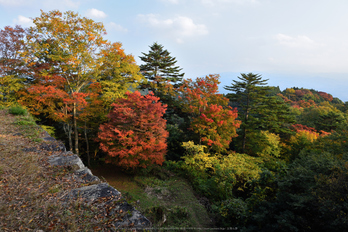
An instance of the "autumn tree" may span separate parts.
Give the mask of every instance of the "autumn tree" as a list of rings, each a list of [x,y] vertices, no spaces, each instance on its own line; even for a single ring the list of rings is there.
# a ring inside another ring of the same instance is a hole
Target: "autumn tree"
[[[210,75],[203,78],[197,78],[195,82],[190,79],[184,80],[183,85],[179,88],[181,96],[181,104],[183,104],[183,111],[191,114],[192,119],[191,124],[191,128],[199,137],[199,143],[202,143],[217,152],[226,152],[233,137],[236,137],[236,129],[239,128],[240,122],[236,120],[238,115],[236,109],[232,109],[228,104],[228,99],[221,94],[218,94],[219,75]]]
[[[25,49],[26,46],[24,42],[27,30],[22,28],[22,27],[18,25],[14,27],[7,26],[0,30],[0,93],[1,93],[0,97],[4,105],[13,104],[15,101],[15,93],[24,87],[24,83],[26,79],[26,75],[28,71],[23,58],[21,54]]]
[[[138,70],[132,56],[125,55],[119,43],[112,44],[104,39],[103,36],[106,32],[102,23],[97,23],[90,19],[78,17],[79,15],[70,11],[63,13],[56,11],[52,11],[48,13],[42,12],[40,17],[38,17],[33,20],[35,27],[30,28],[27,38],[28,49],[27,54],[28,57],[27,62],[35,72],[36,77],[35,84],[28,91],[35,92],[40,99],[48,99],[48,95],[53,99],[58,100],[59,110],[62,114],[54,115],[63,117],[70,135],[73,128],[74,140],[74,152],[78,154],[79,141],[78,124],[79,111],[82,111],[88,103],[89,93],[85,91],[91,83],[116,79],[115,82],[126,79],[130,82],[135,79],[139,79]],[[104,93],[109,92],[104,84]],[[54,88],[54,83],[58,84],[60,88]],[[113,86],[110,91],[118,89]],[[39,69],[36,67],[46,67]],[[72,120],[72,125],[68,120]]]
[[[159,101],[159,98],[150,93],[149,95],[143,96],[137,91],[133,93],[127,93],[127,99],[118,99],[112,105],[113,109],[108,115],[109,121],[101,125],[98,137],[100,141],[100,148],[108,154],[106,162],[115,164],[127,168],[146,167],[151,164],[157,164],[161,165],[164,161],[167,146],[165,141],[169,134],[166,130],[166,121],[162,117],[166,109],[166,105],[162,105]]]
[[[124,97],[126,92],[132,89],[136,89],[138,85],[144,81],[144,79],[140,72],[140,68],[135,62],[134,57],[125,53],[121,43],[117,42],[115,43],[108,43],[102,51],[103,59],[103,63],[100,69],[100,77],[98,81],[101,85],[102,89],[101,96],[103,103],[106,108],[110,108],[110,106],[116,99]]]

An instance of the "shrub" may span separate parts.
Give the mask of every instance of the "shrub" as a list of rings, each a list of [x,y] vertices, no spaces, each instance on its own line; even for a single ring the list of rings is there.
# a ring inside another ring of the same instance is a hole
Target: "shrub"
[[[259,157],[275,157],[279,158],[281,149],[280,144],[280,139],[279,135],[277,135],[268,131],[260,131],[258,132],[250,133],[249,137],[250,143],[251,145],[249,149],[251,154],[255,155]]]
[[[23,115],[23,116],[27,115],[27,110],[21,106],[13,106],[9,108],[9,113],[15,115]]]
[[[41,128],[47,132],[50,136],[54,137],[55,133],[55,128],[53,126],[41,125],[40,126]]]
[[[259,174],[261,170],[258,164],[262,160],[244,154],[232,153],[226,156],[209,154],[204,152],[206,146],[200,145],[196,145],[191,141],[186,143],[182,143],[187,152],[187,155],[183,157],[184,161],[178,164],[182,169],[186,170],[186,174],[189,176],[196,188],[205,195],[216,200],[224,200],[243,192],[246,184],[248,181],[259,178]]]

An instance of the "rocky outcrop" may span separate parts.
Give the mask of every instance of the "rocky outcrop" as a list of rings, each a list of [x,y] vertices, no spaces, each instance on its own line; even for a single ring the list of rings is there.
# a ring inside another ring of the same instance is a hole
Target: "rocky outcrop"
[[[86,202],[89,204],[101,204],[105,210],[110,209],[109,211],[105,212],[105,215],[116,214],[122,216],[113,224],[118,228],[122,228],[129,227],[141,229],[150,227],[151,224],[149,220],[133,207],[124,200],[121,193],[107,183],[102,183],[100,179],[92,174],[91,170],[86,167],[78,156],[69,151],[66,151],[64,144],[60,143],[50,136],[48,136],[43,139],[47,142],[39,148],[42,150],[51,151],[55,151],[55,153],[48,157],[48,163],[52,166],[62,166],[67,168],[73,172],[74,177],[74,181],[81,182],[86,186],[75,189],[72,189],[62,194],[62,200],[81,200]]]

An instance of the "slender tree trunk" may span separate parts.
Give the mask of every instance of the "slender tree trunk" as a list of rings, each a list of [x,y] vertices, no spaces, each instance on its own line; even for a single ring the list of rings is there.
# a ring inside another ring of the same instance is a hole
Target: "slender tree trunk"
[[[86,147],[87,159],[87,164],[89,168],[90,166],[90,157],[89,148],[89,144],[87,134],[87,128],[86,123],[85,121],[84,131],[86,143]]]
[[[245,153],[246,142],[246,138],[247,130],[246,128],[248,123],[249,109],[250,111],[249,106],[250,102],[249,99],[249,95],[247,98],[247,104],[245,113],[244,124],[242,139],[242,153]]]
[[[72,138],[71,133],[72,135],[72,130],[71,125],[69,120],[67,123],[63,123],[63,128],[65,133],[68,137],[69,147],[69,151],[73,152]],[[63,109],[63,113],[67,116],[68,114],[67,109],[67,105],[65,105],[65,107]]]
[[[72,129],[69,123],[68,128],[68,135],[69,145],[69,149],[72,153],[73,149],[72,136]]]
[[[73,122],[74,126],[75,140],[75,154],[79,155],[78,142],[78,135],[77,120],[77,114],[76,103],[74,103],[73,106]]]
[[[69,151],[73,151],[72,138],[71,133],[72,135],[72,129],[70,125],[70,123],[65,123],[64,122],[63,127],[65,133],[68,137],[69,147]]]

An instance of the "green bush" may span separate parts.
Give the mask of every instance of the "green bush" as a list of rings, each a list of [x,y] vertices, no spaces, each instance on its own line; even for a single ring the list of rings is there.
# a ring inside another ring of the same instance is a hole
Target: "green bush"
[[[235,198],[232,198],[225,200],[213,205],[212,206],[212,210],[217,216],[217,221],[219,225],[219,226],[226,227],[234,226],[242,224],[246,219],[247,214],[248,210],[247,204],[241,199]]]
[[[348,188],[348,163],[345,161],[329,153],[325,152],[319,153],[315,151],[302,151],[298,157],[289,165],[285,174],[274,178],[268,174],[266,186],[260,186],[260,188],[256,188],[253,194],[253,199],[258,198],[249,218],[245,224],[248,231],[348,231],[348,198],[347,194]]]
[[[27,110],[21,106],[13,106],[9,108],[9,113],[15,115],[23,115],[23,116],[27,115]]]
[[[279,135],[277,135],[268,131],[257,131],[259,132],[250,133],[249,137],[249,141],[250,145],[248,146],[247,153],[257,157],[275,157],[279,158],[281,149],[280,144],[280,139]]]
[[[195,144],[191,141],[183,143],[183,146],[186,150],[186,155],[182,157],[185,161],[172,162],[172,166],[176,166],[177,169],[182,169],[195,187],[199,191],[204,195],[210,198],[210,199],[219,201],[224,200],[239,194],[244,195],[247,182],[259,178],[259,174],[261,171],[259,164],[263,161],[259,158],[255,158],[244,154],[232,153],[225,156],[213,154],[211,154],[204,152],[205,146]]]
[[[27,120],[19,120],[21,121],[16,121],[15,124],[18,125],[33,126],[37,124],[33,121]]]
[[[53,126],[41,125],[40,126],[41,128],[47,132],[50,136],[55,137],[55,128]]]

